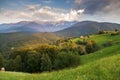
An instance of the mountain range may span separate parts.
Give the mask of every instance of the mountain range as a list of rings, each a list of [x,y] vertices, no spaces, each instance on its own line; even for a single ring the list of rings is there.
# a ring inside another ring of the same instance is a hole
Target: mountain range
[[[75,24],[70,27],[63,30],[61,30],[54,33],[60,36],[69,37],[77,37],[82,35],[86,35],[96,33],[99,31],[104,30],[113,30],[117,29],[120,30],[120,24],[113,23],[103,22],[88,21],[82,21],[84,22],[79,22]]]
[[[77,21],[73,21],[69,22],[65,21],[53,22],[44,22],[40,21],[42,22],[38,21],[20,21],[22,22],[15,23],[5,24],[1,24],[0,27],[0,33],[4,33],[17,32],[53,32],[62,30],[70,27],[74,24],[78,22]]]
[[[47,43],[50,44],[57,40],[58,40],[62,37],[77,37],[82,35],[86,35],[95,33],[101,30],[112,30],[119,29],[120,31],[120,24],[104,22],[87,21],[79,22],[76,21],[70,22],[63,21],[59,22],[42,22],[26,21],[22,21],[22,22],[7,24],[1,24],[0,27],[0,52],[2,52],[6,53],[6,52],[11,50],[11,48],[17,48],[25,46],[27,47],[28,46],[35,47],[36,45],[45,44]]]
[[[50,22],[30,21],[23,21],[16,23],[4,24],[0,24],[0,33],[6,33],[21,32],[51,32],[55,34],[56,35],[64,37],[74,37],[83,35],[87,35],[90,34],[95,33],[101,30],[109,30],[120,29],[120,24],[115,23],[103,22],[87,21],[77,22],[79,21],[72,21],[70,22],[66,21]]]

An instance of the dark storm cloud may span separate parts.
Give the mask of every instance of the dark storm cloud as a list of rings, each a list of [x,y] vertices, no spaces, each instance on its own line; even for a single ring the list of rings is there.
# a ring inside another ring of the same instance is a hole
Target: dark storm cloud
[[[115,12],[113,13],[118,12],[120,12],[120,0],[74,0],[79,2],[79,4],[76,3],[77,7],[77,9],[85,9],[85,13],[88,14],[95,14],[97,12]]]

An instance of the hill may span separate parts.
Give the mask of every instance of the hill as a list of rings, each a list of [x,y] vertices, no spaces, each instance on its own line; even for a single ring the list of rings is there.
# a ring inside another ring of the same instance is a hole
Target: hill
[[[119,29],[120,31],[120,24],[112,23],[103,22],[99,23],[101,22],[87,21],[82,21],[84,22],[79,22],[70,27],[60,31],[55,32],[55,34],[60,35],[58,36],[71,37],[78,37],[82,35],[86,35],[95,33],[102,30],[112,30]]]
[[[22,47],[34,47],[41,44],[50,44],[59,39],[59,37],[52,33],[46,33],[48,32],[40,33],[35,33],[21,32],[18,32],[14,33],[0,33],[0,52],[3,53],[5,53],[3,54],[4,56],[7,51],[8,52],[12,50],[13,49],[19,48]]]
[[[79,66],[79,67],[72,69],[67,69],[59,71],[50,72],[50,73],[47,72],[39,74],[29,74],[25,73],[9,72],[0,72],[0,79],[3,80],[10,80],[8,79],[17,80],[64,80],[68,79],[69,80],[94,80],[92,79],[97,80],[97,79],[102,80],[118,80],[120,79],[119,75],[120,67],[120,52],[119,48],[120,46],[118,45],[113,46],[108,48],[106,48],[100,51],[93,53],[89,55],[81,56],[81,59],[82,65]]]
[[[80,56],[81,61],[80,62],[81,64],[76,68],[72,68],[56,71],[50,72],[46,72],[39,74],[19,73],[21,72],[0,72],[0,80],[10,80],[8,79],[17,80],[67,80],[65,79],[72,80],[94,80],[100,79],[98,80],[118,80],[120,79],[119,74],[120,76],[119,70],[120,72],[120,47],[119,43],[120,45],[119,39],[120,41],[120,35],[111,36],[110,34],[102,34],[100,35],[92,35],[90,38],[90,40],[94,40],[98,43],[97,44],[101,45],[106,42],[110,40],[111,40],[115,43],[114,44],[113,46],[104,47],[97,51],[93,53],[85,55]],[[71,40],[75,42],[79,40],[81,40],[81,38],[72,38]]]

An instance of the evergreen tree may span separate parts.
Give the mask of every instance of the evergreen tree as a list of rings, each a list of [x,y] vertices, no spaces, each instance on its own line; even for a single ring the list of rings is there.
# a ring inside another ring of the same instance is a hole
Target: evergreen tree
[[[52,66],[51,61],[48,55],[49,54],[43,54],[41,60],[41,71],[51,71],[52,70]]]
[[[14,71],[15,68],[14,61],[13,59],[10,59],[6,61],[5,67],[7,71]]]
[[[14,58],[14,70],[17,71],[22,71],[22,64],[23,66],[21,56],[17,55],[19,56],[16,56],[15,60]]]
[[[40,57],[39,53],[35,52],[31,52],[28,56],[27,61],[27,72],[40,72]]]

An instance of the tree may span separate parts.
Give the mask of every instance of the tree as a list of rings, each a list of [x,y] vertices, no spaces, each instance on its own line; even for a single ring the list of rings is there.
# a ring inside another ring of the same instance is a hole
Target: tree
[[[95,41],[92,41],[93,51],[94,52],[100,49],[99,48],[99,47]]]
[[[115,29],[115,32],[118,32],[119,30],[120,29]]]
[[[50,45],[41,45],[41,46],[37,48],[37,51],[42,54],[47,54],[49,57],[51,61],[51,62],[53,66],[53,61],[54,61],[57,55],[59,50],[56,46]]]
[[[93,48],[91,44],[87,44],[86,47],[87,54],[88,53],[92,53],[93,52]]]
[[[3,67],[3,57],[0,53],[0,68]]]
[[[27,60],[27,68],[26,66],[27,72],[40,72],[40,65],[41,59],[40,61],[41,57],[41,56],[38,52],[34,51],[29,51],[29,54]]]
[[[92,53],[98,50],[99,48],[99,47],[96,43],[95,41],[88,41],[88,42],[86,46],[86,52],[88,53]]]
[[[5,66],[6,70],[9,71],[14,71],[15,67],[14,64],[14,60],[12,59],[10,59],[6,61]]]
[[[70,42],[66,43],[62,45],[63,47],[62,46],[62,51],[69,52],[73,52],[73,53],[77,52],[77,44],[74,42]]]
[[[82,46],[78,46],[78,51],[79,55],[83,55],[87,54],[87,53],[84,47]]]
[[[49,54],[43,54],[41,60],[41,71],[51,71],[52,70],[52,66],[51,61],[48,55]]]
[[[14,60],[14,70],[17,71],[22,71],[22,65],[23,67],[21,56],[17,55],[15,59]]]
[[[70,52],[68,53],[64,52],[60,52],[62,53],[59,53],[54,63],[54,68],[58,70],[58,69],[69,68],[67,67],[72,67],[76,66],[80,64],[80,56],[78,55],[76,55]]]

